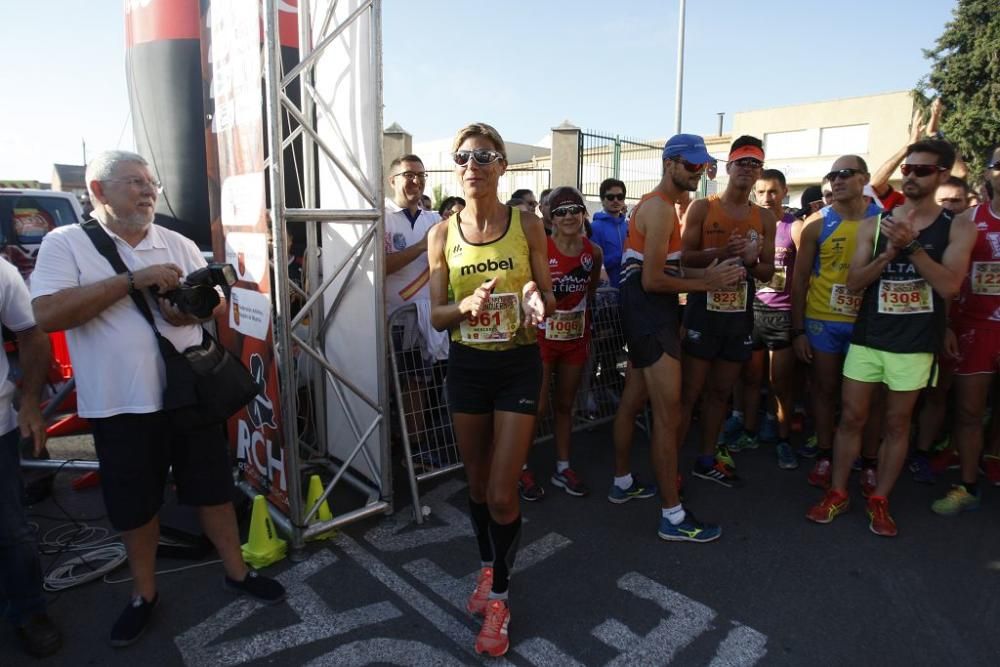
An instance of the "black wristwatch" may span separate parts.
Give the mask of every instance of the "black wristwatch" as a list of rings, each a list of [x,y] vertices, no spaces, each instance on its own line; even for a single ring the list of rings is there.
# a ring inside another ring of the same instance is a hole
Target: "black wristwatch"
[[[923,247],[917,239],[913,239],[912,241],[902,248],[903,254],[908,255],[923,249]]]

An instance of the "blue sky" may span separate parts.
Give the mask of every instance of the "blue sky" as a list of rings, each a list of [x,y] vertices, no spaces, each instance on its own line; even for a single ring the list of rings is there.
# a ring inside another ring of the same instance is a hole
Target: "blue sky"
[[[467,0],[384,0],[385,123],[398,122],[419,141],[449,137],[465,123],[480,119],[494,124],[508,141],[534,143],[566,118],[581,127],[643,138],[667,136],[673,129],[678,1],[674,0],[508,0],[502,3]],[[920,49],[931,47],[950,17],[955,0],[841,0],[832,3],[803,0],[688,0],[683,130],[705,134],[715,133],[718,112],[738,111],[909,89],[929,69]],[[52,162],[80,163],[83,138],[89,151],[133,146],[125,85],[123,7],[122,0],[4,0],[0,30],[0,54],[5,62],[3,103],[0,107],[0,178],[50,179]]]

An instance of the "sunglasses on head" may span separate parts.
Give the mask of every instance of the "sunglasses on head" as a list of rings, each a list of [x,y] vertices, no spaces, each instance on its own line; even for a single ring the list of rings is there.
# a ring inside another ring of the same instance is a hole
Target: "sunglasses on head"
[[[912,174],[918,177],[925,177],[948,170],[947,168],[936,165],[922,165],[902,164],[900,167],[901,172],[904,176],[908,176]]]
[[[763,166],[763,162],[753,158],[741,158],[731,162],[731,164],[737,167],[754,169],[758,169]]]
[[[472,158],[478,165],[487,165],[504,158],[503,154],[497,151],[485,149],[476,149],[472,150],[460,150],[453,153],[453,159],[456,165],[461,166],[466,166]]]
[[[828,173],[823,179],[832,182],[838,178],[846,179],[863,172],[859,169],[853,168],[843,168],[845,169],[834,170]]]
[[[586,210],[584,206],[577,205],[569,205],[561,206],[551,211],[551,215],[554,217],[563,217],[582,213]]]
[[[693,163],[681,158],[672,158],[674,162],[681,164],[688,172],[697,173],[706,169],[709,163]]]
[[[615,200],[620,201],[624,201],[627,196],[623,193],[608,193],[604,195],[604,199],[609,201],[613,201]]]

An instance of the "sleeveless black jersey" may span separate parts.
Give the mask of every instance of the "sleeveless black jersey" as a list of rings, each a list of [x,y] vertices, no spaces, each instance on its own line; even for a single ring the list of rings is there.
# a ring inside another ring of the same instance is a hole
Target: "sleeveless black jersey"
[[[852,343],[894,353],[935,353],[940,350],[946,323],[946,314],[943,299],[920,274],[913,265],[909,256],[900,254],[885,266],[878,279],[865,289],[853,333]],[[926,253],[939,264],[947,247],[953,213],[943,208],[940,214],[931,225],[920,231],[917,238]],[[873,257],[883,253],[889,240],[877,233]],[[891,220],[891,212],[884,217]]]

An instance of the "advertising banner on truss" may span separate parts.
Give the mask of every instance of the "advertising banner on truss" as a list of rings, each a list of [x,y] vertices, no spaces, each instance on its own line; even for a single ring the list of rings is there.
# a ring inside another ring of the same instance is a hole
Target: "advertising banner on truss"
[[[265,188],[264,143],[261,86],[262,79],[260,2],[249,0],[202,0],[201,43],[205,98],[205,126],[213,250],[216,261],[228,262],[236,268],[238,282],[233,286],[226,316],[218,322],[219,339],[247,365],[261,389],[256,399],[229,421],[228,428],[237,463],[246,480],[277,506],[288,512],[285,444],[282,437],[279,388],[273,345],[272,276],[269,266],[268,219]]]

